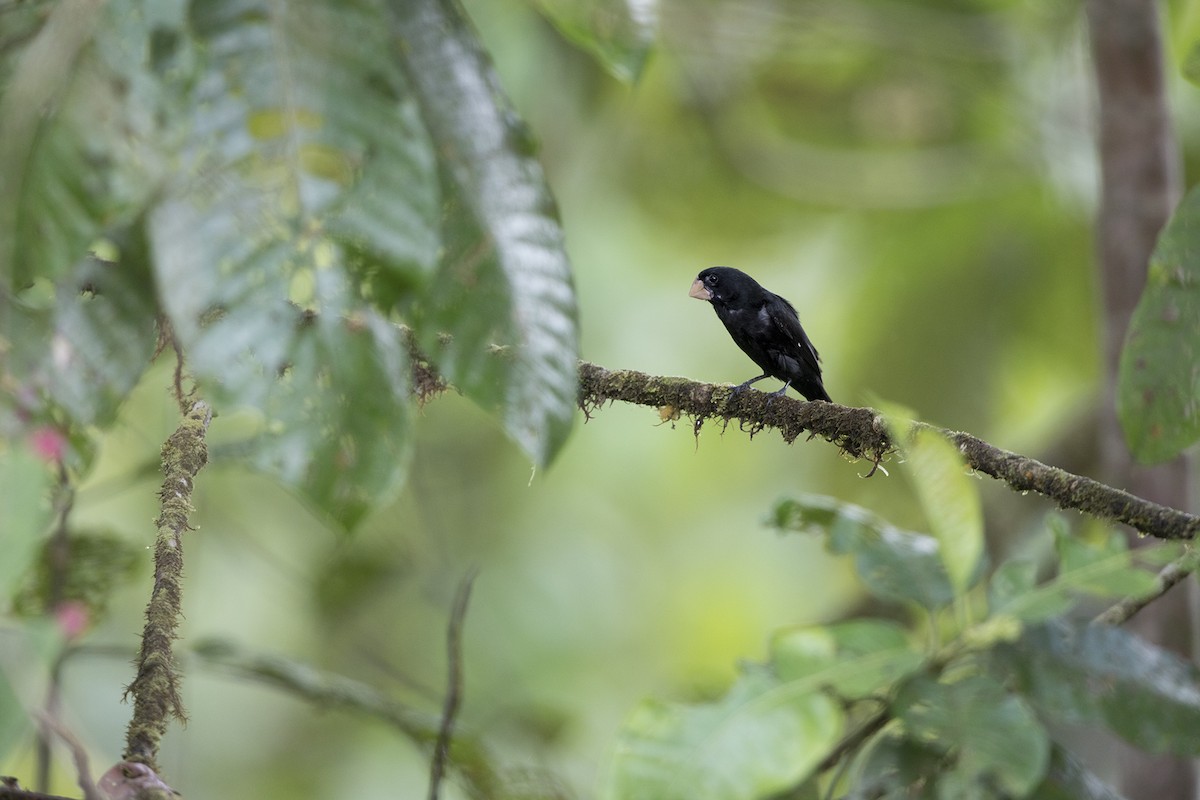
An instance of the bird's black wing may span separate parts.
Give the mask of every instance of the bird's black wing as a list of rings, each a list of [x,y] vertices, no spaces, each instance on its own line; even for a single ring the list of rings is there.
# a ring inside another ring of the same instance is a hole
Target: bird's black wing
[[[778,334],[791,345],[788,352],[781,354],[793,358],[799,357],[798,367],[800,372],[805,372],[819,378],[821,373],[818,352],[805,332],[799,320],[798,315],[791,303],[784,298],[777,295],[772,295],[766,307],[770,318]]]

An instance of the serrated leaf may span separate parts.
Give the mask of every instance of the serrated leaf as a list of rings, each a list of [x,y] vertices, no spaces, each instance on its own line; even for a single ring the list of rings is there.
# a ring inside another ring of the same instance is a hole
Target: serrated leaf
[[[1016,796],[1024,796],[1044,778],[1049,760],[1049,739],[1033,712],[1019,697],[1007,693],[1002,685],[985,676],[973,676],[951,683],[945,683],[922,677],[909,681],[901,690],[893,702],[893,710],[903,722],[907,733],[914,738],[957,752],[957,773],[968,779],[990,776],[1007,792]]]
[[[897,624],[882,620],[856,620],[832,625],[788,629],[775,634],[771,644],[771,663],[780,681],[797,691],[831,691],[843,697],[853,699],[864,697],[892,684],[916,670],[924,659],[910,644],[906,630]]]
[[[1132,316],[1118,371],[1117,411],[1126,440],[1135,457],[1143,463],[1155,463],[1171,459],[1200,438],[1200,328],[1200,224],[1200,188],[1190,190],[1160,234],[1150,260],[1145,289]]]
[[[534,0],[534,4],[565,38],[592,55],[615,77],[625,82],[635,82],[640,76],[656,36],[658,20],[658,0]]]
[[[827,547],[834,554],[853,555],[858,573],[868,591],[882,600],[918,603],[928,609],[940,608],[953,601],[954,593],[935,539],[927,535],[901,530],[863,508],[819,495],[802,494],[775,506],[771,523],[784,530],[811,531],[825,535]]]
[[[649,701],[642,703],[623,727],[604,796],[616,800],[747,800],[771,795],[803,780],[837,740],[843,728],[843,713],[837,703],[823,694],[798,693],[779,685],[765,670],[756,669],[742,675],[724,698],[714,704],[686,706]]]
[[[508,435],[540,466],[549,463],[567,438],[576,410],[578,344],[577,310],[570,268],[554,203],[524,127],[503,96],[489,61],[455,5],[444,0],[414,0],[395,5],[396,23],[426,125],[441,145],[446,186],[445,255],[416,322],[419,343],[443,373],[473,401],[499,416]]]
[[[996,649],[999,667],[1016,680],[1019,687],[1044,713],[1068,723],[1093,723],[1101,721],[1138,747],[1152,753],[1169,752],[1181,755],[1200,754],[1200,673],[1194,665],[1117,627],[1056,622],[1028,628],[1019,641]]]
[[[899,443],[906,462],[906,474],[910,477],[933,536],[939,542],[939,551],[952,585],[958,595],[966,591],[980,566],[984,546],[982,512],[978,489],[966,473],[963,459],[955,446],[941,435],[926,428],[918,428],[909,436],[901,423],[890,420],[889,425],[894,441]]]

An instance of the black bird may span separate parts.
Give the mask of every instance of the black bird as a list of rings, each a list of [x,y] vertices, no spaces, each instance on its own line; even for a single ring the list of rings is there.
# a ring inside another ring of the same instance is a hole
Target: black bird
[[[763,370],[763,374],[742,383],[734,391],[739,391],[760,380],[771,377],[784,381],[784,387],[774,394],[784,394],[790,385],[810,401],[820,400],[832,402],[823,385],[818,353],[803,329],[793,306],[785,299],[765,289],[749,276],[735,268],[717,266],[701,271],[692,285],[689,296],[710,302],[736,344]]]

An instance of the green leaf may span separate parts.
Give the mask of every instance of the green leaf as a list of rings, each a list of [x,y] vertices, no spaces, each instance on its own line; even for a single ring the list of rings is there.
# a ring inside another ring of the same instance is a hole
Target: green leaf
[[[945,767],[944,753],[928,744],[899,734],[899,726],[891,726],[861,749],[855,759],[852,771],[854,790],[846,796],[855,800],[870,798],[886,798],[890,800],[914,800],[918,798],[933,798],[938,796],[936,792],[938,775]]]
[[[0,227],[0,283],[8,292],[25,287],[37,275],[54,278],[85,255],[87,242],[100,227],[102,193],[94,197],[88,184],[100,172],[86,163],[88,130],[84,109],[80,107],[88,93],[100,90],[101,78],[90,72],[75,82],[104,7],[98,4],[82,8],[57,7],[24,48],[8,58],[8,77],[0,103]],[[58,111],[47,118],[50,108]]]
[[[893,440],[898,443],[904,455],[907,470],[939,548],[948,575],[957,594],[963,594],[980,568],[984,542],[981,504],[977,488],[967,474],[963,460],[955,446],[941,435],[926,428],[917,428],[909,437],[907,428],[893,417],[888,421]]]
[[[902,721],[908,734],[914,738],[957,752],[957,772],[970,779],[991,776],[1006,792],[1022,797],[1042,781],[1049,763],[1049,738],[1032,711],[1021,698],[1007,693],[1002,685],[985,676],[973,676],[951,683],[943,683],[923,676],[910,681],[902,688],[893,702],[893,710]]]
[[[410,449],[406,342],[387,314],[402,297],[410,299],[436,262],[437,179],[430,142],[419,119],[404,77],[389,56],[391,43],[381,9],[374,4],[316,0],[284,4],[225,0],[193,5],[191,25],[202,58],[184,134],[184,168],[150,218],[149,228],[160,292],[191,369],[218,407],[250,406],[263,414],[263,432],[241,448],[245,461],[294,487],[345,526],[352,526],[401,485]]]
[[[3,532],[4,556],[0,560],[0,603],[5,603],[12,598],[20,580],[28,573],[36,558],[50,518],[50,510],[48,497],[51,481],[48,465],[20,445],[0,450],[0,521],[0,532]]]
[[[1039,586],[1035,586],[1035,564],[1017,559],[1000,566],[989,582],[989,594],[992,613],[1012,616],[1025,622],[1039,622],[1062,614],[1073,608],[1082,594],[1104,597],[1146,595],[1156,590],[1157,578],[1153,573],[1137,567],[1122,535],[1115,531],[1106,531],[1102,542],[1089,542],[1075,535],[1056,517],[1051,517],[1050,528],[1053,532],[1060,562],[1058,575]],[[1162,543],[1139,549],[1137,555],[1155,562],[1178,555],[1180,549],[1176,543]]]
[[[591,54],[615,77],[625,82],[635,82],[640,76],[655,38],[659,11],[657,0],[535,0],[535,4],[565,38]]]
[[[1064,526],[1055,530],[1056,542],[1060,560],[1060,576],[1058,582],[1074,590],[1101,597],[1127,596],[1138,597],[1154,592],[1157,586],[1156,575],[1134,566],[1125,536],[1116,530],[1107,530],[1103,541],[1091,542],[1075,536]],[[1147,547],[1177,554],[1180,548],[1174,543],[1168,542]]]
[[[689,706],[646,701],[637,708],[621,732],[605,797],[623,800],[724,800],[760,798],[776,793],[803,780],[835,744],[843,728],[843,715],[839,704],[823,694],[794,691],[790,686],[780,686],[766,670],[756,669],[742,675],[724,698],[713,704]]]
[[[39,30],[7,65],[12,71],[0,103],[0,220],[0,279],[6,287],[21,289],[37,278],[57,280],[87,256],[89,246],[102,232],[127,225],[140,214],[161,173],[159,112],[162,95],[144,57],[152,29],[163,33],[171,23],[163,10],[114,3],[55,7]]]
[[[454,3],[443,0],[413,0],[395,5],[396,26],[421,105],[423,119],[442,149],[446,186],[445,254],[416,321],[418,341],[444,374],[472,400],[499,416],[508,435],[539,465],[548,464],[563,445],[576,415],[578,327],[572,276],[554,203],[526,131],[502,94],[488,59]]]
[[[1181,755],[1200,754],[1200,673],[1195,666],[1116,627],[1059,622],[1030,627],[1017,643],[996,648],[997,666],[1016,680],[1018,686],[1042,712],[1068,723],[1094,724],[1101,721],[1138,747],[1152,753],[1169,752]]]
[[[863,508],[819,495],[804,494],[779,503],[774,510],[771,523],[782,530],[809,531],[825,534],[829,552],[854,556],[856,568],[868,591],[882,600],[917,603],[928,609],[935,609],[949,604],[954,599],[954,592],[939,553],[939,543],[930,536],[899,529]]]
[[[907,631],[897,624],[882,620],[857,620],[838,624],[789,629],[774,635],[771,646],[771,663],[780,681],[799,691],[831,691],[843,697],[855,699],[867,696],[909,675],[921,665],[923,658],[910,644]]]
[[[1122,795],[1081,764],[1074,756],[1055,745],[1052,749],[1051,763],[1045,780],[1030,796],[1030,800],[1125,800]]]
[[[47,375],[47,390],[54,404],[64,409],[77,425],[109,425],[115,418],[118,408],[149,366],[156,343],[155,320],[157,309],[153,280],[142,258],[130,257],[120,264],[105,262],[93,257],[83,262],[73,279],[62,284],[57,293],[53,334],[43,365]]]
[[[1161,233],[1150,260],[1146,286],[1133,314],[1118,369],[1117,412],[1128,444],[1136,459],[1148,464],[1171,459],[1200,438],[1200,361],[1200,286],[1200,187],[1190,190]]]
[[[1185,0],[1170,5],[1171,15],[1171,23],[1168,27],[1173,46],[1169,49],[1179,57],[1179,68],[1184,77],[1193,83],[1200,83],[1200,2],[1196,0]]]

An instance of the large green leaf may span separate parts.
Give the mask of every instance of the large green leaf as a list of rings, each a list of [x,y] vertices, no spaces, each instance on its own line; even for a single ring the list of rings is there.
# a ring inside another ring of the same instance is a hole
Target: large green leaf
[[[194,4],[191,25],[199,61],[194,93],[182,134],[183,167],[149,220],[160,294],[195,375],[219,407],[251,406],[265,417],[262,434],[242,448],[246,461],[294,486],[343,524],[354,525],[373,504],[399,487],[409,451],[406,342],[386,314],[397,301],[410,298],[437,261],[437,183],[431,146],[394,59],[382,9],[374,3],[315,0],[285,4],[228,0]]]
[[[923,661],[923,656],[912,647],[907,631],[897,624],[883,620],[864,619],[825,626],[814,626],[782,630],[773,637],[771,647],[771,663],[779,679],[794,689],[800,689],[802,683],[808,691],[829,690],[843,697],[854,699],[864,697],[892,684],[916,670]]]
[[[995,653],[1001,669],[1015,679],[1023,692],[1045,713],[1069,723],[1106,723],[1111,729],[1143,750],[1188,755],[1200,754],[1200,671],[1194,665],[1121,629],[1109,626],[1071,624],[1059,622],[1030,627],[1016,643],[999,647]]]
[[[940,434],[928,428],[918,427],[910,434],[904,423],[892,418],[889,425],[894,441],[900,443],[909,475],[930,526],[931,532],[939,544],[939,552],[956,593],[961,594],[967,589],[980,566],[984,542],[981,504],[978,489],[966,472],[964,461],[953,444]]]
[[[801,781],[816,766],[840,735],[843,724],[843,711],[833,699],[820,693],[794,691],[792,687],[782,686],[765,670],[759,668],[743,674],[724,698],[714,704],[689,706],[646,701],[637,708],[620,733],[613,769],[604,796],[617,800],[733,800],[766,797]]]
[[[94,451],[90,426],[106,426],[114,420],[119,406],[150,364],[156,338],[155,321],[157,308],[153,283],[143,263],[135,260],[119,265],[88,257],[60,281],[56,290],[44,282],[14,297],[6,319],[12,339],[0,338],[0,383],[11,390],[0,395],[0,435],[21,435],[36,427],[51,427],[70,444],[62,455],[64,464],[73,469],[85,469]]]
[[[104,231],[130,222],[142,210],[160,172],[158,112],[163,94],[146,57],[152,30],[166,31],[176,3],[58,4],[22,49],[6,56],[5,72],[10,73],[0,104],[0,279],[5,287],[20,288],[38,278],[55,280],[83,261],[93,240]]]
[[[656,35],[659,9],[657,0],[544,0],[533,0],[535,4],[565,38],[594,55],[609,72],[620,80],[632,82],[639,78]]]
[[[986,676],[973,676],[949,683],[922,677],[909,681],[893,700],[893,710],[904,723],[906,732],[914,738],[957,753],[956,771],[969,780],[990,775],[1006,792],[1019,797],[1027,793],[1043,779],[1049,762],[1049,738],[1031,709],[1017,696],[1007,693],[1001,684]]]
[[[1139,461],[1150,463],[1168,460],[1200,439],[1200,405],[1195,401],[1200,392],[1200,217],[1200,187],[1190,190],[1160,235],[1150,261],[1145,289],[1132,317],[1118,369],[1117,412],[1130,449]]]
[[[950,604],[955,595],[941,557],[939,543],[930,536],[902,530],[881,519],[865,509],[824,496],[804,494],[778,503],[770,521],[779,529],[817,532],[825,535],[828,549],[835,554],[853,555],[856,568],[868,591],[882,600],[917,603],[931,610]]]
[[[548,464],[565,441],[576,412],[578,340],[577,312],[571,274],[555,206],[526,130],[506,100],[486,56],[455,3],[445,0],[409,0],[392,3],[407,65],[420,101],[424,120],[440,146],[447,189],[446,215],[443,230],[446,253],[416,321],[419,341],[443,373],[471,399],[499,415],[507,433],[540,465]]]

